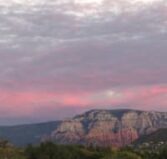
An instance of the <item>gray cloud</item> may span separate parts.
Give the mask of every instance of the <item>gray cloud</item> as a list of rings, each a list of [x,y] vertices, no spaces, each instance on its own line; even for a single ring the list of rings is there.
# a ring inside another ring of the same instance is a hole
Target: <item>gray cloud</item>
[[[132,5],[130,0],[125,1],[121,0],[106,0],[100,6],[95,4],[83,4],[75,3],[71,0],[66,0],[62,1],[58,0],[27,1],[14,1],[6,2],[1,0],[0,4],[0,88],[1,90],[24,91],[46,91],[53,92],[90,92],[103,91],[112,88],[119,89],[127,87],[136,87],[152,85],[167,85],[167,54],[166,52],[167,48],[166,44],[167,38],[167,20],[166,16],[167,4],[166,0],[161,0],[148,4],[140,2]]]

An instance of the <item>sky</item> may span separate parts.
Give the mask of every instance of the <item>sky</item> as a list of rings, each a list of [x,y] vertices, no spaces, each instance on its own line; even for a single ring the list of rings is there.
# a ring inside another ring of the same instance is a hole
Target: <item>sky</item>
[[[124,108],[163,111],[167,111],[167,0],[0,0],[0,124],[16,124],[47,121],[67,118],[90,109],[117,109]]]

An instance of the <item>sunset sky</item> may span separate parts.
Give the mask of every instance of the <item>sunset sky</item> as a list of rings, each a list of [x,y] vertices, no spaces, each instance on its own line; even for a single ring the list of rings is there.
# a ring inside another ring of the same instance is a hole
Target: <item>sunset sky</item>
[[[0,124],[15,124],[37,122],[61,119],[91,109],[113,109],[126,108],[150,110],[167,111],[167,0],[0,0]]]

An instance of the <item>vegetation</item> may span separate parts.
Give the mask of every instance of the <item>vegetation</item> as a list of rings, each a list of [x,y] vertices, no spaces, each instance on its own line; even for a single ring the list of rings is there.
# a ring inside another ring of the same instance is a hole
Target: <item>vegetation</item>
[[[152,133],[141,137],[134,142],[134,144],[139,144],[137,145],[141,144],[140,145],[144,143],[156,143],[154,144],[163,143],[167,143],[167,128],[162,128],[164,129],[159,129],[156,131]]]
[[[41,143],[40,145],[36,146],[29,145],[25,148],[17,148],[12,145],[7,141],[5,140],[1,140],[0,143],[0,159],[166,159],[167,157],[167,146],[165,146],[158,149],[160,150],[154,151],[150,151],[149,149],[139,148],[135,149],[131,148],[116,149],[108,148],[99,148],[82,146],[74,145],[58,145],[53,143],[47,142],[49,143]]]
[[[12,145],[6,140],[0,140],[0,159],[26,159],[24,154],[24,150],[22,149],[16,148]]]

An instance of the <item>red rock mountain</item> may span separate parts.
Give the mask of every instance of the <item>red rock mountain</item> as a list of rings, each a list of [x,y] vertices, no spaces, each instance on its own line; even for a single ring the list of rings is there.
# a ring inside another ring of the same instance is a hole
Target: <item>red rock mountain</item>
[[[143,135],[148,134],[160,128],[167,128],[167,113],[155,112],[151,112],[131,110],[92,110],[80,115],[76,116],[72,119],[63,121],[50,135],[49,139],[57,143],[64,144],[79,144],[103,146],[114,146],[119,147],[127,145],[131,143],[138,138]]]

